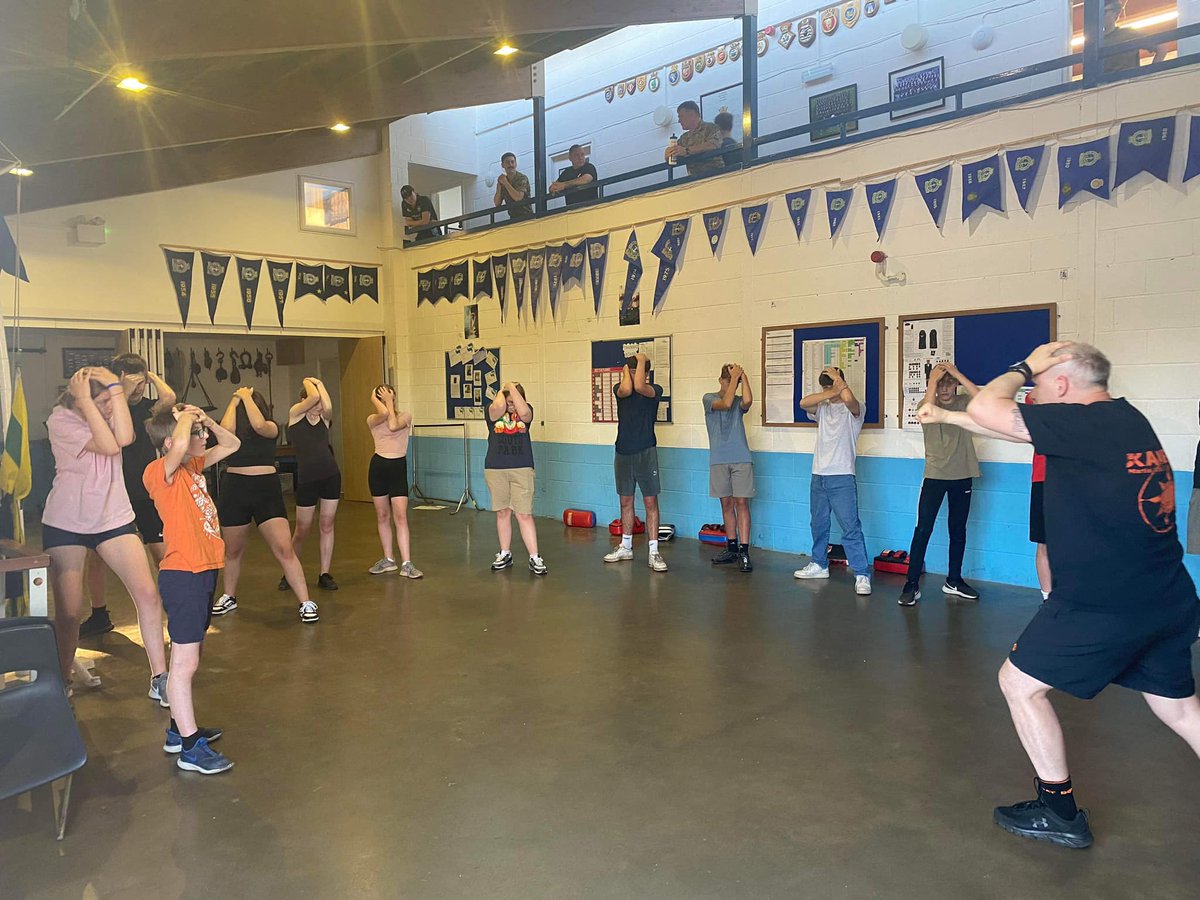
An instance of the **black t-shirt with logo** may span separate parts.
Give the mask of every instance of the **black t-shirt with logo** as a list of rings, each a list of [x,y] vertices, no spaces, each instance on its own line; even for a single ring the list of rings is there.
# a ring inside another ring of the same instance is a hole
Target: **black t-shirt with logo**
[[[524,422],[505,411],[499,420],[493,420],[490,416],[490,407],[483,408],[488,429],[488,447],[484,463],[484,469],[534,468],[534,460],[530,434],[532,427],[532,418],[533,406],[529,405],[531,419],[529,423]]]
[[[1195,586],[1182,563],[1182,550],[1177,530],[1174,473],[1160,442],[1148,420],[1123,398],[1089,404],[1046,404],[1018,406],[1037,452],[1046,456],[1045,523],[1055,599],[1079,606],[1126,614],[1152,614],[1197,601]]]
[[[632,455],[657,445],[654,429],[658,409],[663,393],[663,387],[653,383],[654,397],[648,397],[640,394],[635,388],[628,397],[623,398],[618,395],[619,385],[614,385],[613,390],[616,399],[618,426],[615,448],[617,453],[624,455]]]
[[[144,396],[139,402],[129,404],[129,408],[134,435],[133,443],[122,449],[122,468],[127,490],[130,494],[145,495],[146,491],[143,482],[143,474],[147,465],[157,457],[157,453],[145,427],[146,421],[151,417],[155,401]]]
[[[422,214],[426,212],[430,213],[429,225],[411,232],[417,240],[427,239],[441,234],[441,228],[437,227],[438,217],[430,198],[422,195],[417,195],[414,202],[402,201],[402,213],[405,218],[420,218]]]
[[[556,180],[560,183],[573,180],[586,174],[592,176],[593,182],[577,187],[569,188],[564,192],[565,202],[567,206],[598,199],[598,188],[593,186],[598,177],[597,169],[589,162],[585,162],[581,167],[568,167],[561,170]]]

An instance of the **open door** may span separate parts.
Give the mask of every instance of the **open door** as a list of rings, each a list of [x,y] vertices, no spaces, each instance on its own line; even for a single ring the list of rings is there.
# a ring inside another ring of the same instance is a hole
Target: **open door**
[[[383,337],[379,336],[356,339],[342,339],[338,341],[341,376],[342,443],[344,460],[343,475],[343,496],[345,500],[371,502],[368,484],[369,463],[374,451],[373,441],[365,421],[375,410],[370,401],[371,391],[384,380]]]

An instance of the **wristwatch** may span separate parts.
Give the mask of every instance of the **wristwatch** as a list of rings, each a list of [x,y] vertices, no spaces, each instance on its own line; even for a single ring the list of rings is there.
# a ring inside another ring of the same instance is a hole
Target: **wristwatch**
[[[1029,365],[1024,359],[1009,366],[1006,371],[1020,374],[1024,377],[1026,381],[1032,381],[1033,377],[1033,373]]]

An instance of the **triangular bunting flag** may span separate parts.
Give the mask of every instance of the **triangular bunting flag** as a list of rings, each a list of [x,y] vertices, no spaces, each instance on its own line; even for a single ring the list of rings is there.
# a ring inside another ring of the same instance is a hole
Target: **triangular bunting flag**
[[[1003,185],[999,154],[976,162],[962,164],[962,220],[966,221],[977,209],[984,207],[1003,212]]]
[[[1200,174],[1200,115],[1194,115],[1190,117],[1189,136],[1189,142],[1186,160],[1185,171],[1183,179],[1185,183]]]
[[[191,289],[195,254],[195,250],[179,251],[164,248],[164,252],[169,273],[176,296],[182,324],[186,327],[190,303]],[[4,250],[0,249],[0,255]]]
[[[338,297],[349,302],[350,298],[350,278],[349,267],[339,268],[325,265],[325,289],[326,299]]]
[[[868,203],[877,233],[877,240],[881,239],[889,217],[896,191],[897,179],[894,177],[884,182],[864,185]]]
[[[213,254],[201,251],[203,281],[205,285],[205,293],[211,325],[215,323],[215,316],[220,294],[227,272],[230,256]]]
[[[1007,162],[1020,205],[1027,213],[1032,214],[1032,209],[1036,202],[1032,195],[1038,183],[1046,148],[1044,144],[1039,146],[1006,151]]]
[[[296,262],[296,278],[295,299],[311,294],[324,302],[325,297],[324,278],[324,267],[320,265],[312,265]]]
[[[1106,136],[1096,140],[1075,145],[1063,146],[1058,148],[1059,192],[1059,205],[1060,209],[1077,194],[1083,192],[1090,193],[1101,199],[1109,200],[1110,192],[1109,182],[1110,168],[1110,138]]]
[[[541,288],[545,271],[547,247],[540,247],[529,251],[528,257],[531,321],[536,323],[538,317]]]
[[[468,271],[469,267],[469,260],[464,260],[456,264],[446,267],[446,271],[449,278],[449,292],[446,297],[453,303],[460,297],[469,299],[470,284]]]
[[[507,309],[507,301],[508,259],[507,253],[496,256],[492,256],[490,262],[492,271],[493,285],[500,309],[501,324],[506,321]]]
[[[643,271],[639,247],[635,230],[631,230],[625,251],[624,258],[628,264],[624,288],[622,296],[626,301],[634,295],[640,282]]]
[[[509,266],[512,274],[515,299],[516,314],[519,319],[523,311],[526,278],[528,273],[528,250],[523,250],[519,252],[509,254]]]
[[[251,329],[256,300],[258,285],[261,274],[262,259],[244,259],[239,257],[235,260],[239,285],[239,292],[242,304],[247,330]]]
[[[1114,187],[1118,187],[1139,173],[1148,172],[1161,181],[1167,182],[1175,136],[1176,122],[1175,115],[1155,119],[1122,124],[1119,133]]]
[[[562,274],[562,288],[566,289],[574,285],[579,287],[583,286],[584,270],[586,257],[585,242],[582,240],[573,245],[563,244],[565,257]]]
[[[683,245],[687,235],[689,219],[684,218],[665,222],[662,232],[651,251],[660,261],[668,263],[677,268],[682,264]]]
[[[948,194],[951,174],[951,164],[947,165],[927,173],[916,175],[915,179],[917,190],[927,207],[936,226],[940,229],[943,223],[945,207],[945,201]]]
[[[604,278],[606,269],[609,239],[609,234],[586,238],[586,250],[589,263],[590,278],[593,294],[595,316],[599,317],[603,293]]]
[[[364,295],[378,303],[379,299],[378,278],[378,267],[369,267],[351,266],[352,293],[351,302]]]
[[[741,212],[746,236],[752,255],[756,253],[757,247],[766,222],[768,203],[765,202],[751,207],[742,207]]]
[[[660,264],[656,279],[653,303],[653,313],[658,315],[665,301],[666,293],[677,271],[677,267],[664,259]]]
[[[268,277],[277,312],[277,316],[281,329],[284,325],[285,308],[291,282],[293,262],[282,262],[267,260]]]
[[[702,216],[711,252],[715,257],[724,232],[728,209],[706,213]]]
[[[826,191],[827,211],[832,239],[837,237],[847,214],[853,195],[853,189],[850,188],[838,191]]]
[[[790,219],[793,223],[798,241],[801,239],[811,201],[812,190],[807,188],[798,191],[787,193],[785,198]]]
[[[566,256],[566,244],[558,246],[553,246],[547,249],[546,262],[546,274],[548,295],[552,320],[556,320],[558,296],[562,281],[562,270]]]
[[[492,272],[489,258],[483,260],[473,260],[471,264],[472,270],[472,300],[476,300],[481,297],[492,297]]]

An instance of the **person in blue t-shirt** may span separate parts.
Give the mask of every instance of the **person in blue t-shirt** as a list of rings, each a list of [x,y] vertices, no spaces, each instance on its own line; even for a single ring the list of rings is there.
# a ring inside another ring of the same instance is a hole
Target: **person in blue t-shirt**
[[[720,500],[727,543],[726,549],[711,561],[715,565],[738,563],[741,572],[749,572],[753,569],[748,553],[750,534],[749,499],[756,495],[751,457],[743,421],[753,402],[750,385],[741,366],[734,363],[727,363],[720,369],[719,392],[704,394],[703,404],[710,447],[710,496]]]

